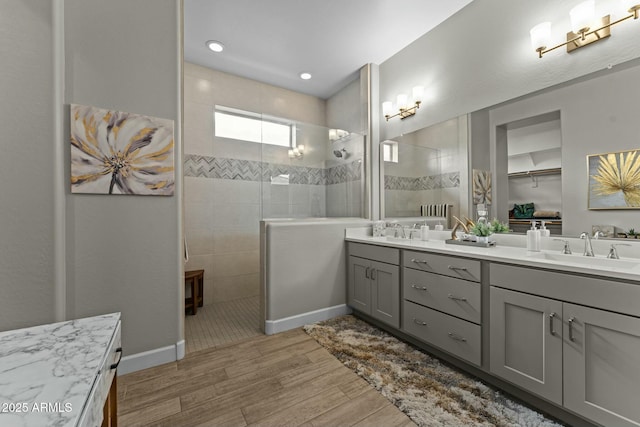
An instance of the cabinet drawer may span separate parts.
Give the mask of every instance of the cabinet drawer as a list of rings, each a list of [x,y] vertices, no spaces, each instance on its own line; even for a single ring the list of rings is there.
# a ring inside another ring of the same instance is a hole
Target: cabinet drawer
[[[413,251],[404,251],[403,256],[403,266],[411,268],[472,281],[480,282],[481,278],[480,271],[480,261],[463,258]]]
[[[574,303],[640,317],[640,310],[637,305],[640,300],[640,286],[636,283],[628,283],[595,277],[591,277],[524,267],[494,263],[491,263],[489,273],[491,285],[522,292],[564,301],[570,301]]]
[[[404,331],[427,343],[440,348],[462,359],[479,366],[481,362],[481,327],[477,325],[439,312],[408,301],[403,301],[403,325]]]
[[[459,279],[416,270],[405,267],[403,271],[403,285],[404,299],[409,300],[466,320],[477,323],[481,322],[481,293],[480,284]]]
[[[399,250],[394,248],[349,242],[348,247],[348,253],[350,255],[386,263],[398,265],[400,259]]]

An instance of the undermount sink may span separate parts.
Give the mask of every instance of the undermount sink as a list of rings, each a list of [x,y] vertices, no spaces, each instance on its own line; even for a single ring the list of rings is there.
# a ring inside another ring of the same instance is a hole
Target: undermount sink
[[[624,260],[604,258],[605,257],[589,257],[577,254],[561,254],[546,252],[541,252],[539,253],[531,254],[531,257],[541,259],[570,264],[575,264],[586,265],[596,267],[605,267],[629,270],[640,267],[640,262]]]

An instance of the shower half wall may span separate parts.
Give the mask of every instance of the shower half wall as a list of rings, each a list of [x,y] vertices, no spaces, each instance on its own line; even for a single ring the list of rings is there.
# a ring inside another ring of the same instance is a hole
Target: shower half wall
[[[363,206],[364,182],[363,175],[364,137],[355,133],[332,143],[329,138],[329,129],[315,125],[295,123],[295,146],[304,145],[303,155],[290,157],[290,147],[286,147],[227,138],[214,137],[211,155],[192,154],[185,148],[184,165],[185,230],[190,256],[185,270],[205,269],[204,295],[206,304],[259,295],[259,242],[260,220],[268,218],[361,217],[364,211]],[[342,158],[334,155],[337,150],[343,153]]]

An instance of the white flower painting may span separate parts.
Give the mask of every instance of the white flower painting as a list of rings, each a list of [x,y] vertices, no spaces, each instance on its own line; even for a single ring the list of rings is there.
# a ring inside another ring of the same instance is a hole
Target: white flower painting
[[[174,138],[173,121],[159,118],[72,104],[70,126],[71,158],[71,193],[147,195],[173,195],[175,183],[174,166]]]

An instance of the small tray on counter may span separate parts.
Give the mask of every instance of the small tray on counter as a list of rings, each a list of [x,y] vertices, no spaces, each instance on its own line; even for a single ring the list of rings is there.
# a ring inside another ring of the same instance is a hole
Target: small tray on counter
[[[447,244],[453,244],[467,246],[479,247],[486,248],[496,246],[496,242],[495,241],[491,241],[486,243],[473,241],[469,240],[462,240],[446,239],[445,242]]]

